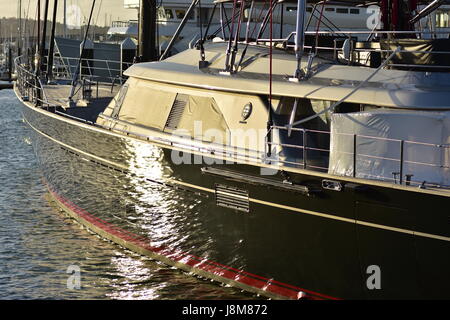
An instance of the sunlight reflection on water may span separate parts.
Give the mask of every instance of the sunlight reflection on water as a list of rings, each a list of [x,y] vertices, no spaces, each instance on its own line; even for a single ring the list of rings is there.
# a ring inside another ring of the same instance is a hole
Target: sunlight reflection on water
[[[2,114],[0,121],[0,215],[0,299],[254,299],[254,295],[243,293],[239,290],[222,286],[217,283],[198,279],[183,272],[131,252],[101,239],[61,213],[47,198],[47,191],[42,182],[42,174],[38,167],[33,151],[28,129],[21,119],[19,103],[11,90],[0,91],[0,107]],[[67,280],[70,275],[66,271],[70,265],[80,266],[81,289],[67,289]],[[158,197],[158,193],[153,193],[152,197]],[[138,208],[137,213],[144,211]]]

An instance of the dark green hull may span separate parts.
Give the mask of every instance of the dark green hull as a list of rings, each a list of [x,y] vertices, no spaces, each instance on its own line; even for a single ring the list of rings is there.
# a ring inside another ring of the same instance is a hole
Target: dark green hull
[[[260,167],[248,165],[210,165],[204,164],[176,165],[171,162],[171,149],[112,133],[106,130],[73,121],[23,104],[23,115],[33,132],[33,144],[50,191],[63,207],[102,235],[130,248],[186,270],[276,298],[299,298],[303,292],[310,298],[377,299],[410,298],[450,298],[450,259],[449,196],[414,189],[389,187],[368,181],[350,181],[332,177],[334,185],[343,187],[340,191],[323,188],[324,180],[330,180],[314,173],[281,173],[271,176],[260,176]]]

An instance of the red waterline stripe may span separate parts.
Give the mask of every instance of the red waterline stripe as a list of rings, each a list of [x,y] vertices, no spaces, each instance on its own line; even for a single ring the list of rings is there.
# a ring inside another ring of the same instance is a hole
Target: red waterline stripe
[[[76,212],[86,220],[96,225],[99,225],[94,221],[99,221],[99,223],[105,225],[104,230],[112,234],[121,235],[120,238],[129,242],[133,242],[143,248],[153,252],[158,253],[178,262],[182,259],[186,260],[186,257],[192,259],[203,262],[202,266],[208,264],[214,264],[224,269],[232,270],[236,271],[235,274],[243,275],[247,275],[254,278],[258,278],[264,281],[264,283],[270,282],[272,284],[279,284],[284,287],[291,288],[296,291],[300,291],[326,299],[336,299],[336,298],[311,291],[280,282],[275,280],[269,279],[225,265],[186,253],[182,252],[178,253],[174,252],[174,249],[170,249],[163,247],[159,248],[148,245],[149,239],[142,236],[138,236],[123,229],[117,227],[108,222],[90,214],[85,210],[77,206],[68,200],[53,192],[56,198]],[[192,266],[196,266],[195,262],[189,260],[182,263]],[[165,252],[160,253],[161,249]],[[215,273],[217,274],[217,269]]]
[[[47,184],[52,195],[75,213],[82,218],[110,234],[114,235],[125,241],[133,243],[144,249],[158,254],[177,262],[183,263],[188,266],[197,268],[210,273],[266,291],[272,292],[282,296],[297,299],[300,292],[307,293],[315,297],[310,298],[333,299],[337,298],[318,293],[259,276],[212,261],[183,252],[177,252],[170,248],[164,247],[153,247],[147,243],[151,241],[148,238],[131,233],[93,215],[58,194]],[[247,276],[259,278],[254,279]],[[281,284],[283,287],[276,285]]]
[[[147,238],[134,234],[122,229],[120,229],[106,221],[94,216],[88,212],[83,209],[78,207],[68,200],[58,197],[59,200],[64,203],[69,207],[78,212],[83,212],[77,215],[82,215],[84,219],[92,223],[94,223],[91,219],[98,220],[102,224],[109,226],[108,228],[102,228],[108,230],[114,230],[115,233],[122,234],[128,234],[120,237],[121,239],[138,244],[135,240],[141,240],[140,247],[144,247],[148,250],[155,252],[157,252],[162,248],[156,248],[149,246],[145,243],[142,243],[142,241],[148,242],[151,241]],[[207,263],[216,265],[226,269],[233,270],[237,273],[241,274],[245,274],[251,277],[256,278],[262,279],[264,282],[268,281],[272,284],[278,284],[284,287],[291,288],[296,291],[301,291],[313,295],[318,296],[324,299],[337,299],[337,298],[325,295],[284,283],[271,279],[269,279],[237,269],[212,261],[207,260]],[[204,258],[194,256],[193,254],[182,253],[184,256],[189,255],[193,259],[204,260]]]

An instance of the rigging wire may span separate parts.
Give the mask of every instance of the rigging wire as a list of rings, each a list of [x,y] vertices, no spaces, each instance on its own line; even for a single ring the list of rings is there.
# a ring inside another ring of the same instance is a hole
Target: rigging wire
[[[35,13],[35,17],[34,17],[33,22],[32,33],[31,31],[30,37],[33,36],[34,36],[36,27],[37,14],[37,10]],[[34,47],[34,42],[33,45]]]
[[[324,27],[328,28],[329,31],[333,31],[337,34],[348,38],[348,34],[343,33],[341,29],[328,18],[324,15],[323,16],[323,21],[321,22]],[[321,3],[319,2],[314,5],[310,14],[308,21],[306,25],[305,30],[308,30],[311,23],[313,17],[314,18],[319,19],[317,15],[316,11],[318,11],[317,6]]]
[[[231,19],[232,18],[228,19],[225,12],[225,17],[226,19],[225,23],[223,23],[223,25],[221,21],[221,25],[215,32],[213,32],[209,38],[217,36],[218,33],[221,32],[222,32],[224,42],[226,39],[226,37],[224,31],[224,27],[227,26],[229,30],[230,21],[231,23]],[[239,12],[235,14],[234,17],[237,17],[239,14]],[[224,4],[221,4],[221,9],[223,5]],[[223,14],[222,12],[221,14]]]
[[[230,34],[231,37],[231,33],[230,22],[232,21],[228,21],[232,19],[228,19],[228,17],[225,9],[225,5],[223,3],[222,5],[223,9],[223,13],[226,21],[227,21],[227,24],[226,25],[228,29],[228,31]],[[224,35],[224,39],[225,41],[225,37]],[[233,16],[234,18],[234,15]]]
[[[100,5],[99,3],[97,15],[93,24],[92,36],[92,40],[95,41],[95,29],[97,25],[100,12],[100,8],[101,10],[103,0],[100,0]]]
[[[225,40],[225,33],[223,21],[224,19],[224,6],[222,2],[220,5],[219,11],[220,23],[221,27],[215,32],[214,31],[213,36],[216,36],[218,32],[219,31],[223,32],[222,33],[223,40]]]
[[[230,63],[230,58],[232,46],[232,42],[233,38],[234,30],[235,17],[236,13],[235,13],[237,5],[237,0],[234,0],[233,2],[232,19],[231,23],[230,36],[229,38],[227,47],[226,52],[225,67],[225,71],[229,72],[230,71],[230,66],[229,61]]]
[[[69,98],[69,101],[73,101],[72,100],[75,94],[76,85],[77,83],[77,79],[79,75],[81,67],[83,56],[84,51],[88,34],[89,33],[89,29],[91,22],[92,17],[95,7],[96,0],[92,0],[92,5],[89,17],[88,24],[87,24],[83,42],[82,41],[82,46],[78,63],[77,64],[76,69],[73,75],[72,83],[72,87]]]
[[[250,27],[251,19],[253,12],[254,1],[252,1],[249,16],[246,38],[246,45],[243,50],[239,62],[236,67],[236,71],[238,69],[242,63],[246,54],[247,50],[249,46],[249,39],[251,39],[252,38],[257,26],[257,23],[254,24],[253,29],[249,36],[248,32]],[[259,13],[258,19],[255,21],[259,21],[261,19],[262,13],[268,0],[264,0],[264,4]]]
[[[27,33],[28,25],[29,21],[28,23],[29,14],[30,4],[31,0],[29,0],[28,3],[27,9],[24,19],[25,17],[24,28],[23,34],[26,35]],[[26,53],[27,51],[29,49],[27,48],[26,48],[27,50],[24,50]],[[29,39],[28,38],[27,45],[29,41]],[[26,36],[23,37],[26,38]]]
[[[381,69],[385,67],[390,60],[399,52],[401,51],[401,47],[397,47],[397,49],[391,53],[391,55],[373,72],[363,81],[359,83],[359,85],[355,87],[352,91],[338,101],[333,104],[329,107],[325,109],[320,112],[306,118],[289,124],[284,127],[288,130],[290,130],[295,126],[309,121],[320,116],[325,113],[333,111],[337,107],[361,88],[377,74]]]
[[[264,18],[263,22],[262,22],[260,30],[257,36],[257,38],[261,37],[265,31],[267,27],[268,22],[269,24],[270,17],[269,17],[271,13],[272,13],[274,8],[275,8],[278,3],[276,1],[274,2],[270,1],[270,8],[268,12]]]
[[[241,29],[242,21],[244,14],[245,4],[244,0],[241,0],[240,5],[240,12],[239,17],[237,23],[237,27],[232,53],[230,65],[231,67],[231,71],[233,71],[236,57],[238,50],[238,44],[240,37],[240,33]]]
[[[217,8],[217,4],[214,4],[214,6],[208,22],[207,27],[204,34],[204,38],[203,41],[206,41],[206,39],[211,39],[208,36],[208,32],[212,22],[212,20],[214,16],[215,12]]]
[[[202,13],[201,0],[198,1],[198,5],[199,11],[198,9],[199,15],[200,34],[200,39],[199,43],[200,49],[200,53],[201,61],[205,61],[205,52],[203,42],[204,37],[203,32],[203,24]]]
[[[217,4],[214,4],[214,6],[208,22],[206,28],[204,35],[203,34],[199,42],[200,46],[200,51],[201,61],[199,62],[199,66],[202,67],[204,67],[208,65],[210,63],[205,62],[206,57],[205,56],[204,44],[208,36],[208,32],[214,15],[217,7]]]
[[[273,79],[272,78],[273,58],[272,54],[273,36],[273,6],[272,4],[273,0],[270,0],[270,9],[269,7],[270,12],[269,14],[270,16],[269,21],[270,19],[269,36],[270,40],[269,47],[269,108],[272,108],[272,88],[273,82],[272,84]]]
[[[319,19],[317,20],[316,29],[315,41],[314,46],[311,50],[311,52],[317,50],[319,39],[319,32],[320,26],[322,23],[322,19],[325,5],[327,1],[328,0],[324,0],[322,3],[322,6]]]
[[[260,10],[259,12],[258,19],[257,19],[255,24],[254,24],[252,32],[250,34],[250,38],[252,38],[257,27],[257,22],[261,20],[262,16],[262,14],[264,11],[267,3],[270,7],[270,2],[269,4],[267,0],[265,0],[263,6]]]

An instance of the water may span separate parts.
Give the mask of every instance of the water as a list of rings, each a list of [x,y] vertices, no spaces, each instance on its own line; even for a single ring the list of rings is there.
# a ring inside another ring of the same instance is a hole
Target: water
[[[150,259],[137,255],[114,244],[101,239],[61,213],[55,205],[49,201],[47,191],[42,182],[42,174],[37,164],[29,136],[29,130],[22,121],[18,101],[11,90],[1,90],[0,95],[0,281],[0,299],[255,299],[254,295],[232,288],[222,286],[217,283],[199,279]],[[74,274],[66,272],[71,266],[80,269],[80,289],[69,289],[67,285],[69,277]]]

